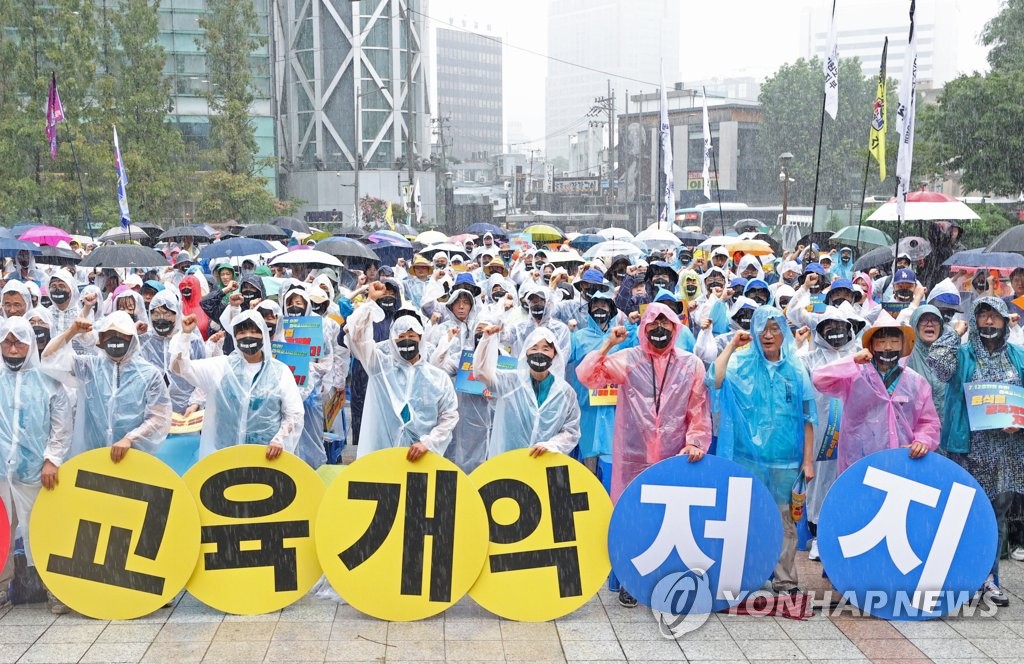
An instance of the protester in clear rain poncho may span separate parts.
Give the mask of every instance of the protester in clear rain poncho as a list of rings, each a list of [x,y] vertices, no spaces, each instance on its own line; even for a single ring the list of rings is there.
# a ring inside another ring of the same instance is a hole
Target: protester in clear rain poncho
[[[181,331],[171,339],[171,369],[206,394],[205,418],[200,441],[200,459],[222,448],[245,444],[265,445],[267,459],[276,459],[284,450],[295,454],[303,421],[302,398],[288,367],[272,357],[269,334],[263,319],[254,311],[246,311],[237,315],[230,323],[229,329],[234,339],[235,350],[229,355],[193,361],[190,356],[192,333],[196,328],[195,319],[189,315],[183,318]]]
[[[948,327],[929,349],[928,362],[938,380],[947,383],[941,433],[941,448],[951,458],[971,473],[984,489],[994,508],[999,530],[999,545],[990,575],[983,588],[990,600],[998,606],[1008,606],[1009,598],[999,587],[999,558],[1007,538],[1007,518],[1015,493],[1024,493],[1024,457],[1020,452],[1024,434],[1020,428],[1013,427],[1001,430],[971,431],[967,414],[964,384],[975,380],[1021,386],[1024,382],[1024,348],[1007,342],[1010,319],[1006,303],[997,297],[981,296],[973,301],[968,318],[968,342],[962,344],[959,332]]]
[[[49,309],[42,306],[38,306],[29,311],[25,317],[29,322],[36,340],[36,346],[39,356],[52,339],[53,319]]]
[[[174,336],[181,331],[181,320],[180,303],[173,291],[166,289],[156,294],[150,304],[151,333],[144,336],[141,342],[141,353],[144,358],[162,371],[168,384],[173,413],[184,414],[190,410],[198,410],[203,399],[201,391],[197,393],[195,387],[181,376],[173,372],[170,367],[172,356],[170,343]],[[189,355],[192,360],[198,360],[206,358],[206,349],[200,334],[190,334],[190,351]]]
[[[330,353],[330,344],[326,343],[326,331],[322,317],[313,315],[309,294],[303,286],[291,287],[285,295],[288,316],[313,316],[321,321],[321,326],[325,341],[321,356],[314,361],[310,361],[307,379],[299,389],[301,395],[304,414],[302,430],[297,448],[296,454],[315,469],[327,462],[326,451],[323,444],[324,410],[323,390],[326,384],[328,390],[333,388],[332,378],[333,358]]]
[[[615,327],[614,321],[619,318],[614,299],[609,291],[601,291],[593,294],[589,301],[586,317],[572,336],[572,350],[566,370],[566,376],[575,391],[581,413],[580,426],[579,457],[595,473],[600,459],[603,468],[610,469],[612,460],[613,438],[616,409],[615,405],[591,405],[591,391],[577,376],[576,369],[588,354],[600,348]],[[619,346],[620,350],[635,347],[638,343],[635,328]]]
[[[557,339],[550,330],[542,327],[535,330],[526,338],[518,357],[517,369],[513,371],[498,371],[497,366],[500,327],[489,326],[474,355],[474,370],[478,378],[490,387],[495,401],[494,423],[488,442],[488,456],[493,457],[508,451],[530,447],[535,457],[547,451],[568,454],[577,446],[580,435],[580,412],[575,393],[564,379],[566,357],[559,353]]]
[[[407,315],[398,317],[391,323],[388,340],[374,343],[374,323],[385,320],[385,312],[376,303],[390,293],[383,284],[375,282],[369,285],[369,301],[357,308],[349,318],[346,327],[346,339],[353,356],[365,367],[368,378],[364,416],[358,447],[360,457],[378,450],[396,447],[409,447],[408,458],[415,461],[428,451],[444,455],[459,418],[456,394],[451,380],[445,372],[427,362],[420,354],[424,328],[418,319]]]
[[[0,306],[2,306],[3,317],[8,318],[15,316],[24,316],[33,306],[29,289],[23,281],[11,280],[6,283],[0,293]]]
[[[797,586],[797,571],[795,561],[796,531],[789,513],[789,503],[793,486],[802,471],[807,481],[814,478],[814,448],[813,427],[817,420],[814,391],[802,361],[797,357],[794,339],[784,315],[775,307],[763,306],[754,311],[749,332],[737,332],[708,372],[706,382],[712,391],[715,414],[720,414],[716,454],[743,465],[767,486],[782,513],[783,533],[783,552],[774,573],[773,588],[776,592],[794,591]],[[747,348],[736,352],[738,348],[748,344]]]
[[[51,340],[43,355],[43,369],[52,375],[63,377],[70,373],[77,379],[78,403],[88,406],[76,408],[72,455],[94,448],[111,447],[111,459],[118,462],[132,446],[153,454],[167,436],[170,425],[171,405],[169,394],[161,371],[139,355],[140,344],[135,323],[125,311],[115,311],[103,319],[96,327],[99,351],[98,355],[76,355],[67,344],[75,335],[92,330],[92,324],[80,319],[61,335]]]
[[[41,486],[51,489],[56,486],[59,467],[67,456],[70,447],[72,410],[68,393],[62,385],[42,372],[32,329],[23,317],[11,317],[0,323],[0,353],[3,361],[0,365],[0,459],[5,463],[0,479],[0,498],[7,507],[9,526],[17,524],[28,566],[34,565],[29,539],[29,526],[32,508]],[[7,560],[0,559],[0,608],[8,603],[7,587],[14,574],[14,547],[11,546]],[[50,609],[55,613],[66,613],[67,609],[50,595]]]
[[[557,341],[558,350],[562,357],[568,357],[571,352],[571,333],[565,324],[553,318],[554,305],[553,294],[549,288],[535,282],[529,281],[520,288],[520,300],[527,308],[527,319],[511,327],[503,327],[502,340],[509,344],[512,354],[518,356],[523,349],[525,341],[535,329],[543,327],[552,331]]]

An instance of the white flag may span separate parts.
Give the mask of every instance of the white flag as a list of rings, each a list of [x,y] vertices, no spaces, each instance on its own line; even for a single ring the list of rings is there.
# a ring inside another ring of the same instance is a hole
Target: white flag
[[[825,100],[824,109],[834,121],[837,116],[839,100],[838,95],[838,84],[839,60],[835,21],[835,10],[836,0],[833,0],[833,5],[825,57],[823,68],[825,87]]]
[[[119,141],[116,126],[113,126],[113,133],[115,160],[115,166],[117,178],[117,196],[120,214],[120,221],[122,229],[128,229],[131,222],[126,193],[126,186],[128,182],[128,177],[122,159],[119,147]]]
[[[916,0],[911,0],[910,17],[910,32],[908,46],[904,59],[904,69],[899,88],[900,99],[897,114],[897,124],[899,132],[899,146],[896,172],[898,181],[897,188],[897,213],[900,220],[904,217],[906,200],[911,184],[916,105],[917,55],[917,46],[914,19]]]
[[[706,90],[703,90],[703,136],[704,144],[703,167],[702,177],[703,179],[704,196],[710,200],[711,195],[710,171],[712,152],[712,142],[706,97]]]
[[[664,207],[659,219],[663,221],[674,221],[675,215],[674,181],[673,170],[673,159],[670,133],[671,129],[668,118],[667,99],[667,93],[664,83],[664,77],[662,73],[662,80],[660,104],[660,134],[662,154],[662,167],[665,183],[663,195]]]
[[[417,223],[423,216],[420,187],[418,178],[416,178],[413,185],[412,199],[415,209],[415,217],[417,218],[411,220],[411,223]]]

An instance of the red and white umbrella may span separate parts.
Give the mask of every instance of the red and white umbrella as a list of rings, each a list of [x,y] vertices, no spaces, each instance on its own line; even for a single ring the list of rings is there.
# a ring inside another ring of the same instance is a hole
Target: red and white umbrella
[[[938,192],[931,192],[922,190],[907,194],[904,221],[915,221],[976,220],[980,217],[968,206],[954,197]],[[895,197],[880,207],[868,217],[867,221],[898,221],[896,199]]]

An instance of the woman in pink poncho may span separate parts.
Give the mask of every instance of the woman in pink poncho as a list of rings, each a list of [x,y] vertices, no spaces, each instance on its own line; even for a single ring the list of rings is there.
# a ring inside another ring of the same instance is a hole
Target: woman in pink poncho
[[[864,333],[862,350],[857,355],[831,363],[817,369],[812,376],[814,387],[823,394],[840,399],[843,407],[838,446],[838,474],[867,455],[881,450],[908,447],[912,457],[917,458],[938,447],[941,424],[931,398],[931,386],[925,378],[905,365],[914,345],[914,330],[907,326],[902,326],[883,310],[879,315],[875,325]]]

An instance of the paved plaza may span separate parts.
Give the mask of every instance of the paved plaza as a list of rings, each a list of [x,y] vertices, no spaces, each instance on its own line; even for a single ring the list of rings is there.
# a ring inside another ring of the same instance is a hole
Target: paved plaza
[[[366,617],[350,607],[310,596],[278,613],[256,616],[232,616],[211,610],[185,594],[172,606],[140,620],[103,622],[73,614],[55,617],[42,605],[19,606],[0,614],[0,662],[50,663],[67,662],[372,662],[403,661],[611,662],[634,661],[719,662],[800,661],[841,662],[992,662],[1024,662],[1024,563],[1004,563],[1004,588],[1013,595],[1011,606],[992,617],[964,617],[922,622],[889,622],[849,615],[829,617],[818,615],[804,621],[770,617],[712,615],[705,625],[677,640],[663,638],[649,610],[620,608],[616,595],[604,590],[577,612],[551,623],[519,623],[498,619],[466,598],[438,617],[413,623],[387,623]],[[828,588],[820,577],[820,566],[801,557],[801,578],[807,590]]]

